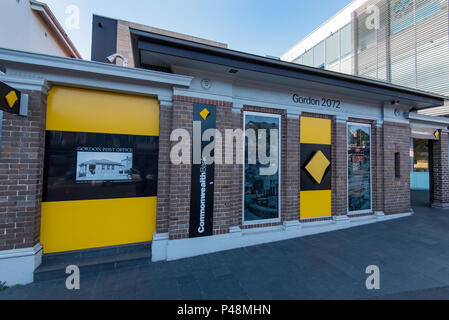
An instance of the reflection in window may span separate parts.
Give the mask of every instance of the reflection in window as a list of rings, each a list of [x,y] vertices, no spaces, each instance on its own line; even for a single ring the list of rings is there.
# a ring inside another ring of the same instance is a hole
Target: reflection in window
[[[422,139],[413,139],[413,171],[416,172],[428,172],[429,167],[429,163],[428,159],[429,157],[428,144],[428,140]]]
[[[371,211],[371,165],[370,154],[371,142],[370,137],[371,133],[371,129],[369,125],[357,124],[348,124],[348,212]]]
[[[279,169],[272,175],[261,175],[259,169],[265,167],[269,167],[269,164],[263,166],[260,162],[258,151],[255,164],[250,164],[248,160],[248,152],[249,150],[248,139],[245,139],[245,155],[244,178],[244,222],[255,222],[259,221],[263,222],[279,218],[280,187],[279,182]],[[274,116],[261,115],[247,112],[245,115],[245,130],[252,129],[257,137],[258,130],[266,130],[266,154],[269,155],[274,150],[270,150],[270,130],[280,130],[280,117]],[[277,155],[280,155],[279,145],[277,145],[278,151]]]

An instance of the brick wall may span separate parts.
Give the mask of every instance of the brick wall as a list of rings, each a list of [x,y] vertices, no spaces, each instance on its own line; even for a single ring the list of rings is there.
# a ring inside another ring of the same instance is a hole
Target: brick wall
[[[446,130],[440,133],[440,139],[437,141],[429,141],[429,153],[430,157],[429,161],[430,183],[430,200],[433,205],[444,205],[449,206],[449,177],[448,144],[448,134]]]
[[[333,153],[332,170],[332,215],[338,216],[347,214],[347,150],[347,126],[345,122],[334,120],[333,135],[333,144],[332,149]]]
[[[385,122],[383,127],[384,165],[383,169],[384,197],[384,210],[386,214],[410,212],[410,155],[409,157],[411,129],[409,125],[405,124]],[[400,178],[395,177],[395,153],[399,153],[400,157]]]
[[[40,219],[43,175],[43,165],[45,142],[46,96],[40,92],[22,91],[29,94],[29,112],[27,117],[22,117],[6,113],[3,114],[1,143],[0,148],[0,250],[5,250],[32,247],[40,241]]]
[[[169,230],[169,216],[170,194],[170,147],[171,149],[170,137],[172,129],[172,106],[168,106],[161,104],[160,107],[159,132],[159,146],[158,169],[157,201],[156,230],[157,233],[167,233]]]
[[[170,170],[169,201],[168,205],[169,211],[169,223],[168,227],[170,239],[178,239],[187,238],[189,234],[189,227],[191,188],[191,172],[192,166],[186,164],[176,165],[170,164]],[[228,102],[203,99],[180,96],[173,96],[173,106],[172,129],[186,129],[192,138],[193,122],[193,104],[196,103],[215,105],[217,109],[217,129],[222,131],[226,128],[231,128],[233,124],[232,109],[232,104]],[[235,192],[231,192],[231,186],[233,167],[222,164],[215,164],[214,205],[214,219],[213,230],[214,234],[227,233],[231,222],[232,212],[233,207],[228,204],[235,202]],[[169,145],[174,146],[178,142],[174,142]],[[162,213],[159,219],[164,220]],[[190,144],[189,151],[192,152]]]

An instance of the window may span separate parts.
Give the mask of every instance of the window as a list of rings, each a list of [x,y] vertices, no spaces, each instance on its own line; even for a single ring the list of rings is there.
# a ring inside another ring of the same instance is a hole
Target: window
[[[370,212],[372,208],[371,193],[371,126],[366,124],[348,123],[347,140],[348,138],[348,209],[349,213],[355,213]]]
[[[395,173],[395,178],[400,178],[400,154],[399,152],[395,152],[394,157]]]
[[[342,28],[339,33],[340,35],[340,53],[341,59],[343,59],[351,54],[353,45],[352,42],[352,24],[350,23]]]
[[[413,172],[428,172],[429,166],[429,149],[428,140],[422,139],[413,139]]]
[[[247,135],[245,139],[244,163],[243,200],[243,223],[246,225],[251,224],[277,222],[280,221],[280,135],[281,119],[279,115],[250,112],[244,112],[244,129]],[[254,133],[252,139],[259,136],[262,132],[266,132],[265,139],[265,153],[267,158],[271,158],[269,162],[259,156],[264,154],[263,150],[258,150],[263,141],[250,141],[251,133]]]
[[[325,64],[325,43],[326,42],[322,41],[313,48],[314,54],[314,61],[313,66],[319,68],[324,68]]]
[[[336,63],[339,59],[340,56],[339,51],[339,32],[337,32],[332,35],[326,39],[326,66]]]
[[[309,66],[313,66],[313,50],[308,50],[310,51],[306,51],[303,56],[303,64]]]

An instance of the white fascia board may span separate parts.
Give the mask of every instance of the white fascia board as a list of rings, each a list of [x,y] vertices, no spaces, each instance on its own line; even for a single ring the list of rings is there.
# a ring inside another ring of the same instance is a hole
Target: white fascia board
[[[92,75],[101,79],[102,75],[122,80],[136,81],[141,81],[174,86],[189,87],[193,77],[182,75],[173,74],[135,68],[129,68],[106,63],[54,56],[0,48],[0,61],[5,63],[6,68],[8,68],[8,63],[13,63],[23,65],[35,66],[40,68],[44,67],[47,73],[54,71],[64,71],[65,74]]]
[[[422,123],[426,123],[432,125],[442,125],[446,127],[449,126],[449,118],[444,117],[430,116],[426,115],[418,114],[414,112],[410,112],[405,116],[413,123],[418,123],[416,122]]]
[[[351,22],[352,17],[351,16],[352,12],[367,2],[369,0],[354,0],[349,4],[303,39],[281,56],[281,60],[291,62],[306,51],[310,49],[320,42],[346,25]]]

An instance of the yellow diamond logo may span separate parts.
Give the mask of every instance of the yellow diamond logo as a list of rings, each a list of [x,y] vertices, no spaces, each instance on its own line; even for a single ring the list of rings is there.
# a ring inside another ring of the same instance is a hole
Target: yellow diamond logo
[[[305,168],[309,174],[313,177],[318,184],[321,184],[323,178],[327,168],[329,167],[330,163],[329,161],[323,153],[319,149],[308,163]]]
[[[8,104],[10,108],[13,108],[14,105],[18,99],[17,95],[15,91],[12,91],[6,95],[6,99]]]
[[[439,132],[437,129],[434,133],[435,138],[439,139],[438,138],[439,136]]]
[[[206,119],[210,114],[210,113],[207,108],[204,108],[200,113],[201,116],[205,121]]]

